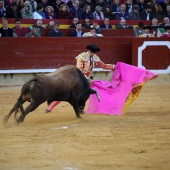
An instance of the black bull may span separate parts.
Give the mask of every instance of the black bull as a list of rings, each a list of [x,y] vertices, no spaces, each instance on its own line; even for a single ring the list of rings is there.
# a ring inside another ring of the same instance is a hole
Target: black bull
[[[90,88],[90,86],[89,82],[80,70],[74,66],[70,65],[69,66],[65,66],[60,68],[56,71],[53,73],[41,75],[38,75],[32,78],[26,82],[23,86],[21,90],[21,93],[17,101],[9,113],[5,116],[3,120],[5,124],[9,121],[8,120],[14,111],[15,111],[15,115],[14,115],[16,122],[16,124],[19,124],[24,121],[25,116],[30,112],[34,111],[38,106],[46,101],[49,104],[54,101],[66,101],[70,103],[73,107],[77,118],[80,118],[79,109],[80,105],[84,107],[86,102],[91,94],[95,94],[97,95],[99,101],[99,98],[98,93],[94,90]],[[30,102],[30,104],[24,110],[23,105],[26,101]],[[20,108],[21,114],[17,119],[16,115]]]

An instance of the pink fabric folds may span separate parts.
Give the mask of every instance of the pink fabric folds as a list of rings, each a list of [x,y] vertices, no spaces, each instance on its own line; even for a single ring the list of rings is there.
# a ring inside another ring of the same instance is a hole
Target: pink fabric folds
[[[86,112],[88,114],[102,114],[117,115],[121,115],[127,108],[138,96],[144,84],[150,80],[157,77],[158,75],[147,70],[143,69],[130,65],[120,62],[118,62],[115,69],[113,77],[111,82],[103,80],[99,81],[94,81],[94,85],[90,88],[96,89],[98,92],[100,96],[101,101],[99,103],[96,96],[92,95],[90,96],[88,108]]]

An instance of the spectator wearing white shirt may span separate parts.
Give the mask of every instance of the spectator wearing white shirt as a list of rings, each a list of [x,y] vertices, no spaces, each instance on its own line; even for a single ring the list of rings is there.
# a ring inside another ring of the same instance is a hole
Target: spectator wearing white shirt
[[[84,33],[82,37],[103,37],[103,35],[101,34],[97,34],[96,32],[96,28],[92,27],[91,29],[90,27],[90,32],[88,32]]]

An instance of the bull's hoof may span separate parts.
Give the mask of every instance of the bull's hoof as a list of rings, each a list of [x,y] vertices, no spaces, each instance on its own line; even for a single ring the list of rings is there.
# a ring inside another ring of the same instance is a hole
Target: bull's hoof
[[[3,124],[6,125],[8,121],[5,117],[3,120]]]
[[[17,126],[21,123],[19,121],[15,121],[14,125]]]
[[[77,118],[81,118],[81,116],[80,115],[76,115]]]
[[[24,118],[25,117],[21,116],[15,121],[15,125],[18,126],[19,124],[24,122]]]
[[[85,114],[85,111],[84,110],[80,110],[79,108],[79,113],[81,114]]]

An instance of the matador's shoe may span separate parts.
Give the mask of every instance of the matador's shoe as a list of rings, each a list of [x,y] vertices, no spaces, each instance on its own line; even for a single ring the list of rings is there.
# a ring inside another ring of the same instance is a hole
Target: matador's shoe
[[[45,112],[47,113],[52,112],[50,110],[46,109]]]

